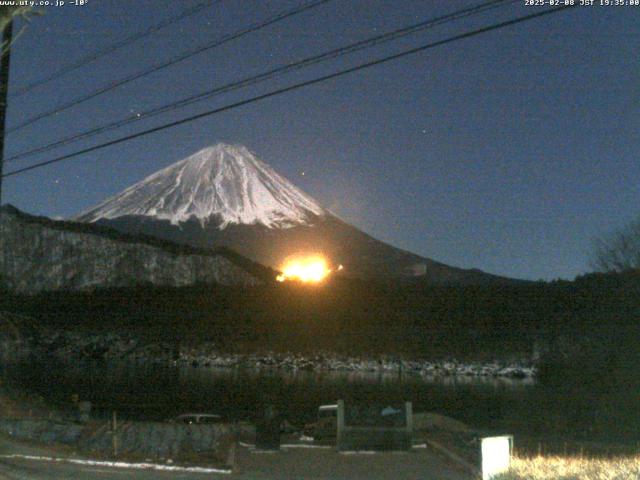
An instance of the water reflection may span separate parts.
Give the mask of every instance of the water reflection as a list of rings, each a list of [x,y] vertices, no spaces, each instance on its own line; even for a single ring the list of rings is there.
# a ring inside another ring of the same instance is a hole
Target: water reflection
[[[206,412],[220,414],[230,419],[255,420],[257,412],[267,403],[276,404],[282,416],[298,427],[315,419],[319,404],[334,403],[337,399],[394,403],[406,400],[412,401],[416,412],[431,411],[447,415],[481,429],[536,438],[555,438],[564,442],[573,440],[636,442],[640,431],[640,396],[619,387],[597,397],[586,384],[584,389],[569,388],[564,385],[541,385],[528,380],[513,380],[502,378],[451,376],[424,376],[408,372],[402,374],[346,371],[338,372],[313,372],[239,368],[221,369],[126,363],[63,362],[40,358],[31,358],[0,365],[0,374],[10,381],[38,393],[47,400],[62,407],[69,405],[72,394],[92,402],[96,416],[106,418],[115,410],[121,418],[148,420],[162,420],[190,412]]]
[[[339,398],[387,402],[409,400],[414,401],[414,411],[433,410],[451,414],[461,419],[478,423],[479,417],[500,409],[492,405],[503,403],[504,398],[524,398],[533,385],[531,381],[481,377],[428,377],[412,373],[337,372],[290,372],[278,370],[192,368],[163,365],[119,363],[64,362],[33,358],[27,361],[22,360],[4,368],[3,375],[59,405],[67,404],[72,395],[76,394],[82,399],[92,401],[97,413],[105,415],[114,410],[123,416],[135,419],[161,420],[186,412],[207,412],[218,413],[234,419],[253,419],[258,406],[268,402],[278,405],[282,414],[293,423],[301,424],[313,420],[319,404],[335,402]]]

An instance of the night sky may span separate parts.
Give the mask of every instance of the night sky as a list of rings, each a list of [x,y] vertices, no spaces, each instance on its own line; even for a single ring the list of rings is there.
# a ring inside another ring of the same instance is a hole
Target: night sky
[[[68,218],[160,169],[218,141],[243,144],[346,221],[391,244],[452,265],[527,279],[571,278],[588,271],[592,239],[628,222],[640,214],[640,6],[577,8],[465,40],[181,126],[5,180],[2,200],[34,214]],[[16,99],[10,93],[88,54],[175,15],[198,1],[152,0],[89,0],[86,6],[42,7],[43,16],[16,23],[15,30],[26,27],[12,49],[8,126],[192,48],[301,3],[293,1],[226,0]],[[477,3],[468,1],[336,0],[139,80],[9,135],[5,157],[266,69]],[[92,139],[5,166],[5,172],[101,142],[464,31],[544,8],[525,6],[523,2],[449,24],[268,82],[171,112]]]

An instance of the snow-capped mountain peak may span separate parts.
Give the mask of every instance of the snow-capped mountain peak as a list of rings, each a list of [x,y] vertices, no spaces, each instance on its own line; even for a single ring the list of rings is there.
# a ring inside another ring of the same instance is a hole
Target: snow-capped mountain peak
[[[206,148],[168,167],[153,174],[77,217],[79,221],[90,222],[127,216],[144,216],[169,221],[174,225],[195,218],[204,223],[212,219],[220,221],[219,228],[223,229],[230,224],[261,224],[270,228],[283,228],[308,224],[314,216],[322,216],[327,213],[317,202],[276,172],[244,146],[220,143],[214,146]]]

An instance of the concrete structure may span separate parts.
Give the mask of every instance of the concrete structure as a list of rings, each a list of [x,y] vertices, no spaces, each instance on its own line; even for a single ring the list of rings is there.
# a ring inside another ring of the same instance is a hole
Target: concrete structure
[[[338,400],[337,430],[337,449],[341,451],[364,450],[410,450],[412,446],[413,429],[412,402],[406,402],[402,405],[357,405],[353,404],[345,405],[344,400]]]

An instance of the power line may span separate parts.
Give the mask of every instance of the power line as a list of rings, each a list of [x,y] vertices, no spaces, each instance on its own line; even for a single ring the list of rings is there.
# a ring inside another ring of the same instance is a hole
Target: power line
[[[249,86],[307,67],[348,54],[385,43],[432,27],[487,11],[520,0],[491,0],[442,16],[430,19],[399,29],[369,38],[338,48],[272,69],[257,75],[244,78],[240,80],[223,85],[144,112],[137,113],[114,122],[75,134],[49,144],[16,154],[5,161],[10,162],[24,158],[103,133],[133,123],[225,93]]]
[[[87,148],[49,160],[45,161],[4,174],[3,177],[8,177],[56,163],[91,152],[184,124],[249,104],[336,78],[361,70],[385,63],[430,49],[457,41],[500,29],[575,7],[575,5],[566,5],[542,11],[484,27],[411,49],[352,67],[313,79],[298,83],[247,99],[179,120]]]
[[[103,49],[85,56],[47,76],[33,82],[17,90],[12,96],[14,99],[21,96],[35,88],[61,77],[87,64],[99,59],[143,38],[152,34],[172,24],[180,21],[222,1],[223,0],[207,0],[185,10],[177,16],[168,18],[142,31],[125,38]]]
[[[98,89],[83,96],[74,99],[51,110],[38,114],[7,130],[7,133],[12,133],[38,121],[61,112],[138,79],[183,61],[201,53],[207,51],[231,41],[285,19],[301,13],[326,3],[333,0],[315,0],[308,3],[289,10],[271,17],[265,21],[250,26],[223,37],[212,42],[188,51],[182,53],[166,61],[134,74],[130,75]]]

